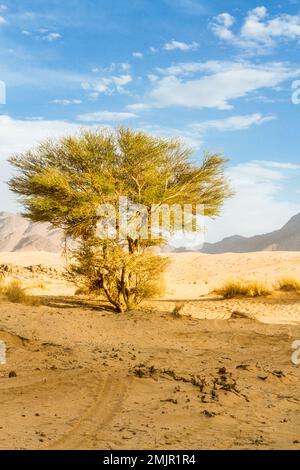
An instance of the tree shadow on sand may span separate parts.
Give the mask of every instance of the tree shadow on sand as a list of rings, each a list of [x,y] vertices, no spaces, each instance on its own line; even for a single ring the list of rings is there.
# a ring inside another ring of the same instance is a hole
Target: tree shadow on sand
[[[45,296],[40,296],[40,300],[42,305],[53,308],[68,309],[72,308],[73,309],[77,308],[87,310],[102,311],[115,312],[112,306],[107,303],[102,299],[90,300],[80,298],[76,298],[73,296],[49,296],[43,295]]]

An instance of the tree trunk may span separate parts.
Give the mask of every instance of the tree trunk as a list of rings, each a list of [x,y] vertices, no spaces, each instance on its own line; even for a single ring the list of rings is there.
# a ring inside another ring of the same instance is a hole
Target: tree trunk
[[[115,308],[118,313],[123,313],[125,310],[121,302],[119,302],[113,299],[113,298],[110,294],[109,289],[106,284],[104,280],[103,282],[103,289],[107,298],[109,301]]]

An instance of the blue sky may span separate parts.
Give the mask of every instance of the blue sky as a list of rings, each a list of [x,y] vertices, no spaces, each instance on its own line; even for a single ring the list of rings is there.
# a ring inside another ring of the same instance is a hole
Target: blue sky
[[[9,193],[5,183],[12,171],[5,162],[9,154],[26,149],[45,137],[73,133],[83,126],[114,126],[122,124],[163,136],[180,136],[195,149],[195,158],[200,158],[204,150],[220,151],[230,159],[228,172],[237,196],[225,205],[221,219],[208,223],[207,239],[213,241],[234,233],[250,235],[276,229],[300,210],[300,172],[299,141],[300,105],[292,103],[292,93],[298,99],[296,81],[300,79],[300,3],[296,0],[280,2],[176,0],[93,0],[39,1],[13,0],[0,4],[0,80],[6,85],[6,104],[0,104],[0,210],[19,211],[14,196]]]

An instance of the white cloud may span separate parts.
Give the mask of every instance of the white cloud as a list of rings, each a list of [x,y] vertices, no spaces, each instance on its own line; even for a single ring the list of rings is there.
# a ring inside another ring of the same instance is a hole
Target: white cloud
[[[214,34],[218,36],[221,39],[228,40],[232,40],[234,39],[234,35],[230,29],[233,25],[235,22],[235,18],[231,15],[227,13],[222,13],[215,17],[215,23],[212,23],[211,27]]]
[[[135,58],[142,59],[144,57],[143,53],[139,52],[133,52],[132,56]]]
[[[131,75],[127,74],[128,75],[124,75],[117,77],[112,77],[112,81],[116,86],[121,88],[123,87],[132,81],[132,79]]]
[[[46,41],[51,43],[60,39],[62,39],[62,35],[60,33],[56,32],[50,32],[46,29],[43,28],[38,30],[38,35],[36,32],[32,32],[27,30],[22,30],[21,34],[28,37],[31,37],[37,40],[41,40]]]
[[[127,105],[126,108],[127,110],[135,112],[143,111],[149,109],[149,106],[147,104],[143,103],[133,103],[135,104]]]
[[[163,75],[169,75],[173,76],[184,75],[192,75],[198,72],[213,72],[222,71],[226,63],[218,61],[208,61],[206,62],[183,62],[175,64],[169,67],[163,68],[158,68],[157,71]]]
[[[96,81],[90,82],[83,82],[82,84],[82,88],[87,91],[88,90],[93,90],[96,94],[105,93],[109,91],[109,86],[112,82],[111,79],[105,78],[101,78]]]
[[[182,129],[164,127],[156,125],[149,125],[144,127],[143,129],[148,132],[162,137],[171,138],[177,137],[182,140],[193,149],[197,150],[204,145],[205,135],[209,130],[214,130],[218,132],[234,132],[246,130],[255,125],[261,125],[277,118],[273,116],[263,116],[258,113],[249,115],[238,115],[223,119],[206,121],[193,123]],[[291,168],[286,166],[282,168]]]
[[[247,96],[257,90],[276,87],[287,80],[300,74],[300,69],[295,69],[284,64],[272,62],[261,65],[257,65],[246,62],[226,62],[222,63],[214,62],[211,65],[215,71],[201,76],[197,78],[186,79],[185,77],[176,75],[167,75],[155,83],[150,95],[153,105],[157,107],[179,106],[193,108],[209,108],[228,109],[232,108],[231,101]],[[209,67],[208,63],[204,63],[202,68]],[[201,68],[201,62],[198,67]]]
[[[119,93],[126,93],[127,91],[125,88],[125,86],[132,82],[132,78],[130,74],[123,74],[118,76],[111,76],[101,77],[97,79],[90,81],[86,81],[81,84],[83,89],[90,92],[90,94],[93,93],[94,97],[101,93],[107,94],[109,95],[115,93],[116,91]]]
[[[94,73],[108,74],[124,72],[128,72],[131,68],[131,67],[130,63],[126,62],[120,62],[122,63],[117,62],[113,62],[107,67],[93,67],[91,71]]]
[[[73,104],[76,105],[82,104],[82,100],[76,99],[68,100],[70,99],[56,99],[51,101],[51,103],[55,104],[59,104],[64,106],[73,105]]]
[[[60,33],[52,32],[54,33],[50,33],[42,37],[42,39],[47,41],[49,42],[53,42],[57,40],[62,38],[62,37]]]
[[[253,163],[257,164],[258,163],[263,165],[266,167],[278,169],[287,170],[295,170],[300,169],[300,165],[298,164],[291,163],[287,162],[279,162],[260,160],[253,160]]]
[[[270,18],[266,7],[262,6],[253,9],[248,12],[241,27],[237,33],[233,32],[232,28],[235,22],[235,18],[228,13],[223,13],[215,17],[211,27],[213,33],[221,39],[235,45],[249,50],[254,49],[256,53],[265,53],[282,41],[298,41],[300,38],[300,14],[295,15],[285,14],[281,14]]]
[[[0,150],[1,160],[16,152],[20,152],[36,144],[40,141],[48,137],[53,137],[65,135],[69,133],[73,134],[80,130],[80,124],[72,123],[66,121],[54,120],[16,120],[6,115],[2,115],[0,118]]]
[[[196,42],[195,41],[189,44],[187,43],[175,40],[173,40],[171,41],[166,43],[163,48],[167,51],[179,50],[182,51],[191,51],[196,50],[199,48],[199,44]]]
[[[89,101],[90,100],[97,100],[99,97],[99,93],[97,92],[92,92],[88,94]]]
[[[3,24],[7,23],[6,19],[2,16],[0,16],[0,25]]]
[[[175,138],[180,140],[189,147],[195,150],[199,149],[203,143],[203,137],[202,133],[196,132],[192,129],[186,128],[181,129],[169,127],[164,127],[159,125],[151,124],[142,127],[141,130],[150,133],[150,134],[164,138]]]
[[[121,70],[125,72],[127,72],[131,69],[131,65],[129,63],[125,62],[123,63],[121,63],[120,66]]]
[[[137,115],[132,113],[121,112],[99,111],[101,112],[88,113],[79,115],[77,118],[79,121],[86,122],[102,122],[121,121],[129,119],[132,119],[137,117]]]
[[[147,76],[150,81],[153,82],[157,81],[159,77],[157,75],[153,74],[148,74]]]
[[[207,233],[206,237],[207,241],[214,242],[219,240],[225,237],[235,235],[250,236],[270,232],[279,228],[286,223],[288,219],[300,211],[300,203],[287,201],[282,197],[284,187],[289,185],[291,191],[291,180],[295,175],[294,163],[286,163],[267,161],[254,160],[231,167],[228,171],[228,175],[231,181],[232,186],[236,193],[234,197],[225,203],[222,216],[214,221],[207,221]]]
[[[254,125],[259,125],[276,119],[275,116],[263,116],[259,113],[256,113],[248,115],[238,115],[229,117],[224,119],[205,121],[201,123],[192,123],[189,127],[195,131],[204,132],[211,129],[223,132],[245,130],[249,128]]]

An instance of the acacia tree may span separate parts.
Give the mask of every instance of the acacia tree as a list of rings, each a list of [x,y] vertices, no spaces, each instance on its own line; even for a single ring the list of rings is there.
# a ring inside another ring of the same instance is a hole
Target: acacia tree
[[[157,242],[149,238],[145,240],[138,236],[133,238],[129,235],[120,241],[112,240],[100,240],[97,236],[97,225],[99,221],[99,206],[107,204],[117,206],[120,197],[125,197],[135,204],[143,204],[149,211],[154,203],[159,207],[164,204],[200,204],[204,206],[204,215],[214,217],[218,215],[225,199],[231,195],[227,180],[224,174],[225,159],[222,155],[206,153],[200,164],[192,161],[192,152],[180,140],[159,138],[124,128],[120,128],[114,132],[109,130],[83,131],[77,136],[45,141],[34,149],[11,157],[9,161],[18,172],[9,182],[10,189],[18,194],[25,209],[24,216],[35,222],[48,222],[54,227],[62,229],[66,237],[71,237],[79,242],[75,255],[78,263],[72,268],[73,278],[85,278],[90,289],[97,288],[104,291],[109,301],[120,311],[128,309],[155,290],[152,284],[153,278],[163,271],[164,261],[144,250]]]

